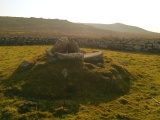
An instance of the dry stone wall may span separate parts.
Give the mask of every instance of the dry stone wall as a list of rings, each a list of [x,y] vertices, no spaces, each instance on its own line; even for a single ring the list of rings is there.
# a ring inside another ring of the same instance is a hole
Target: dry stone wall
[[[38,45],[43,44],[41,45],[46,44],[44,45],[50,44],[54,44],[57,39],[49,38],[44,38],[34,37],[36,38],[28,37],[0,37],[0,45]]]
[[[107,40],[103,39],[99,40],[91,40],[87,39],[85,40],[77,40],[78,43],[83,46],[93,47],[107,49],[120,50],[135,51],[157,52],[160,52],[160,40]]]
[[[160,39],[143,40],[139,39],[119,39],[103,39],[85,38],[70,38],[77,42],[80,47],[90,47],[106,49],[120,50],[133,51],[138,51],[155,52],[160,53]],[[34,37],[36,38],[28,37],[0,37],[0,45],[51,45],[55,44],[55,42],[59,39],[57,38],[44,38]]]

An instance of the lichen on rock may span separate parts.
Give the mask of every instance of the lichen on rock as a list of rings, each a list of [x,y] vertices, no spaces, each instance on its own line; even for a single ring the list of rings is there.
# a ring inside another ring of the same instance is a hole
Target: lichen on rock
[[[63,37],[61,38],[56,42],[54,46],[51,50],[52,53],[57,53],[55,52],[64,53],[79,53],[80,51],[78,44],[73,40],[69,40],[67,37]]]

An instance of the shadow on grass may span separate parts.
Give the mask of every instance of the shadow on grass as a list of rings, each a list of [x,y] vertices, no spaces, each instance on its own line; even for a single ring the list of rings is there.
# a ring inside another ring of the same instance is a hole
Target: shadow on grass
[[[101,103],[108,102],[112,101],[125,94],[129,91],[130,85],[130,74],[126,70],[119,66],[115,64],[111,63],[109,68],[102,67],[98,67],[92,64],[91,65],[92,70],[87,67],[89,63],[84,63],[80,61],[55,61],[51,63],[50,62],[40,63],[35,65],[24,67],[19,66],[9,79],[6,80],[2,83],[5,87],[4,93],[6,97],[12,98],[16,97],[18,101],[18,99],[22,99],[25,101],[31,101],[36,104],[36,109],[43,111],[48,111],[52,113],[57,117],[61,117],[66,114],[76,114],[79,110],[80,104],[86,104],[97,105]],[[23,103],[18,109],[21,109],[21,111],[21,112],[25,111],[30,111],[31,107],[27,103]],[[23,109],[20,108],[27,108]]]

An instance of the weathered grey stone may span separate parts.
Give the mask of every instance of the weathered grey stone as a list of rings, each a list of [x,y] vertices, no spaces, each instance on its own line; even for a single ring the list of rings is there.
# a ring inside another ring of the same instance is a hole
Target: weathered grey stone
[[[61,53],[67,53],[68,51],[68,45],[69,41],[67,37],[63,37],[61,38],[56,42],[54,46],[51,50],[52,53],[58,52]]]
[[[85,54],[84,57],[84,61],[88,62],[92,62],[103,61],[103,53],[99,51],[100,52],[96,52]]]
[[[31,65],[31,63],[27,61],[21,61],[23,62],[19,65],[22,67],[26,67],[30,65]]]
[[[160,49],[160,44],[156,42],[153,44],[154,48],[159,49]]]
[[[56,53],[58,59],[63,60],[83,60],[84,54],[80,53],[65,53],[67,54],[61,53]]]
[[[102,75],[102,78],[107,80],[111,79],[110,78]]]
[[[65,79],[68,75],[68,73],[66,68],[64,68],[61,72],[61,73],[64,77]]]
[[[103,63],[98,63],[97,66],[103,68],[105,67]]]
[[[134,49],[139,51],[140,50],[142,49],[142,46],[138,45],[136,45],[135,44]]]
[[[74,41],[72,40],[68,40],[68,38],[67,37],[63,37],[59,39],[51,50],[52,53],[58,52],[61,53],[79,53],[80,51],[78,44]]]
[[[75,41],[71,40],[68,44],[68,53],[79,53],[80,51],[79,47],[77,43]]]
[[[108,48],[108,45],[102,44],[100,44],[99,47],[102,48]]]
[[[51,51],[47,50],[45,50],[46,55],[48,56],[52,56],[53,58],[54,55]]]

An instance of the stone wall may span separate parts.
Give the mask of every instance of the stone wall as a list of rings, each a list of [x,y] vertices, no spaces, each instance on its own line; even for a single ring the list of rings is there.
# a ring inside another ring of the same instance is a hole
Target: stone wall
[[[117,50],[134,51],[138,51],[155,52],[160,53],[160,39],[142,39],[144,40],[138,39],[104,39],[106,38],[102,39],[86,38],[69,38],[75,40],[79,45],[81,47],[88,47],[97,48],[108,49]],[[0,45],[52,45],[59,39],[57,38],[41,38],[37,37],[33,38],[29,37],[0,37]]]
[[[139,51],[154,52],[158,52],[159,54],[160,50],[160,40],[110,40],[102,39],[98,40],[94,39],[96,40],[85,39],[81,40],[80,39],[76,41],[82,46],[93,47],[98,48],[109,49],[118,50],[135,51]]]
[[[44,45],[42,44],[46,45],[50,44],[54,44],[57,39],[49,38],[44,38],[34,37],[36,38],[28,37],[0,37],[0,45]]]

